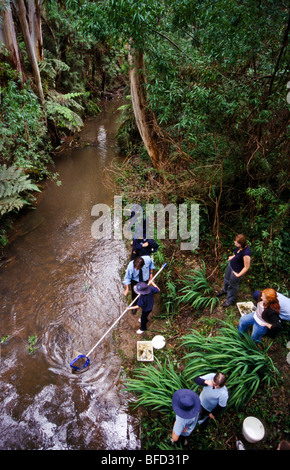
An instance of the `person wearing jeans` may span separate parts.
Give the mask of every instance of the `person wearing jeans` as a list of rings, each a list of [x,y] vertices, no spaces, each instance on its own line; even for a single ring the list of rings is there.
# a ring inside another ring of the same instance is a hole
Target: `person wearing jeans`
[[[226,300],[223,305],[223,307],[227,307],[235,303],[239,288],[239,285],[242,278],[249,269],[250,268],[251,252],[249,246],[248,248],[246,237],[242,234],[238,234],[234,240],[235,247],[234,254],[228,258],[229,262],[224,276],[224,282],[223,291],[217,292],[216,296],[226,295]]]
[[[261,342],[262,337],[266,334],[268,330],[267,326],[263,326],[263,325],[258,323],[255,319],[255,313],[257,312],[252,312],[250,313],[242,316],[239,323],[238,331],[241,333],[246,333],[251,326],[253,327],[252,330],[252,334],[251,336],[253,340],[257,343]]]
[[[245,334],[251,325],[253,328],[251,338],[257,343],[261,342],[262,337],[266,335],[273,338],[281,331],[280,307],[276,291],[273,289],[266,289],[261,292],[258,304],[255,311],[242,316],[239,322],[238,332]]]

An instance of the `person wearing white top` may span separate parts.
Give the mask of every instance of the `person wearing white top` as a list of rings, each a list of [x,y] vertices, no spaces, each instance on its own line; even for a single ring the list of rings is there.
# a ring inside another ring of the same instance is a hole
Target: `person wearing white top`
[[[257,343],[261,342],[263,336],[266,335],[272,338],[282,329],[281,324],[281,320],[279,316],[280,312],[280,307],[276,291],[273,289],[266,289],[262,291],[260,296],[261,300],[258,302],[256,310],[248,314],[242,316],[239,322],[238,330],[241,334],[246,333],[250,326],[252,326],[252,339]]]

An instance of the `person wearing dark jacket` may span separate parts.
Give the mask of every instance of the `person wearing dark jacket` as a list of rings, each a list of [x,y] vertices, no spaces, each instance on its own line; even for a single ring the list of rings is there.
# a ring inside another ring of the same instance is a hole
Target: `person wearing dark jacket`
[[[137,334],[142,334],[147,328],[148,317],[152,310],[154,305],[154,294],[158,293],[160,290],[156,284],[152,280],[150,285],[144,282],[139,282],[134,286],[134,290],[137,295],[140,294],[140,296],[137,301],[137,305],[129,308],[129,310],[132,310],[140,308],[142,309],[142,312],[140,321],[141,325],[140,324],[140,329],[137,330]]]
[[[134,260],[136,257],[141,256],[149,256],[154,253],[156,252],[159,247],[159,246],[155,240],[151,239],[141,238],[143,239],[134,238],[132,247],[131,260]]]
[[[281,320],[279,316],[280,312],[280,307],[276,291],[273,289],[266,289],[261,291],[256,310],[248,314],[242,316],[240,320],[238,329],[240,333],[244,333],[248,331],[249,327],[253,326],[251,338],[257,343],[261,342],[262,337],[266,335],[273,338],[281,331],[282,327]]]
[[[225,409],[228,401],[229,396],[227,388],[225,384],[226,383],[226,379],[225,375],[220,372],[216,373],[210,373],[196,378],[194,382],[204,388],[199,396],[201,404],[201,409],[198,424],[202,424],[207,418],[215,419],[218,414]]]

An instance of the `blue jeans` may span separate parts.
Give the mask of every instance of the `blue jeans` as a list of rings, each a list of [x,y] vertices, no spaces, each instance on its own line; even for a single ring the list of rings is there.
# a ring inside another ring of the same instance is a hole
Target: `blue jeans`
[[[253,325],[252,336],[251,334],[252,339],[256,342],[261,342],[262,336],[263,336],[267,333],[268,329],[266,326],[262,326],[257,323],[254,318],[254,312],[250,313],[242,316],[239,323],[238,331],[243,333],[247,332],[248,328]]]

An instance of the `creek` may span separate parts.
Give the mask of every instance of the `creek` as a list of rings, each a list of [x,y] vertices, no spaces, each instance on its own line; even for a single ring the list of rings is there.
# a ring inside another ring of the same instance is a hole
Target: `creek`
[[[80,374],[73,374],[69,363],[78,353],[86,354],[125,309],[121,274],[129,258],[123,240],[92,239],[91,230],[93,220],[91,210],[94,205],[100,203],[111,205],[115,194],[103,184],[103,169],[120,158],[115,138],[118,127],[118,99],[102,103],[102,112],[95,118],[87,120],[79,136],[80,147],[65,151],[57,158],[55,164],[61,185],[48,181],[35,210],[30,209],[20,216],[15,225],[14,238],[7,248],[5,255],[11,262],[2,265],[0,272],[0,297],[1,337],[8,335],[8,340],[1,345],[0,394],[1,399],[0,420],[0,449],[5,450],[87,450],[132,450],[140,448],[139,426],[137,417],[129,410],[128,399],[122,381],[122,366],[113,330],[92,354],[90,367]],[[39,341],[33,354],[28,351],[28,338],[36,335]]]

